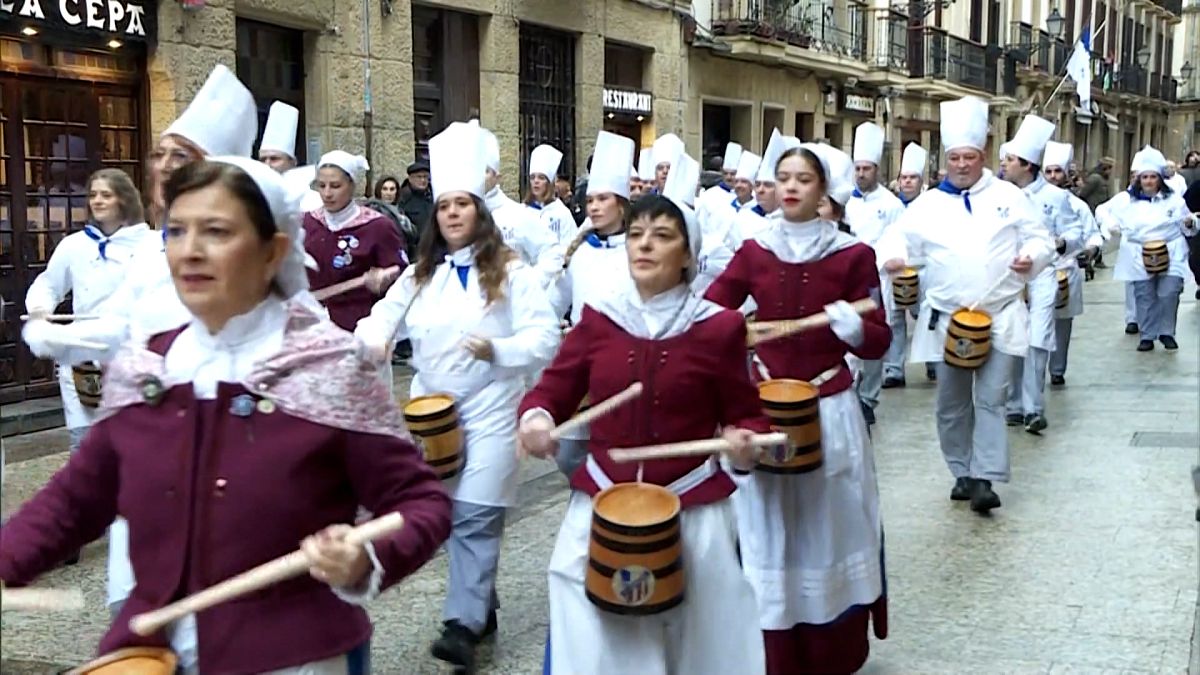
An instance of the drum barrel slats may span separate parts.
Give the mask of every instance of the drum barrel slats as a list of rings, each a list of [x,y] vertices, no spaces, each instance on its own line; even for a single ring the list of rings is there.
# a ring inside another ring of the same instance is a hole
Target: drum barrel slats
[[[986,360],[990,352],[991,331],[992,325],[990,316],[981,311],[959,310],[952,315],[947,331],[942,358],[949,365],[966,369],[974,369],[980,367]]]
[[[685,585],[683,566],[680,519],[681,505],[677,495],[660,486],[642,483],[627,483],[610,486],[593,497],[593,509],[585,587],[586,595],[593,604],[605,611],[619,614],[644,616],[665,611],[682,602]],[[615,522],[615,515],[629,514],[631,508],[635,511],[649,511],[644,525],[628,525]],[[660,516],[656,521],[653,514]]]
[[[426,463],[431,466],[441,480],[447,480],[457,475],[460,471],[464,460],[463,449],[464,438],[456,405],[453,399],[447,395],[435,395],[412,398],[403,408],[403,414],[409,430],[423,453]],[[441,404],[430,412],[411,412],[435,402]]]

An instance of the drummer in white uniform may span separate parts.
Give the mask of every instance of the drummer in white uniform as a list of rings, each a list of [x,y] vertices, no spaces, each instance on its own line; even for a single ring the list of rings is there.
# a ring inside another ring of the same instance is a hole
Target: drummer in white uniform
[[[508,197],[500,186],[500,152],[498,140],[490,130],[480,127],[485,145],[486,176],[485,181],[485,203],[506,245],[516,251],[527,265],[535,268],[543,255],[560,241],[549,224],[550,220],[561,219],[562,213],[558,207],[566,208],[561,201],[555,200],[555,205],[538,211],[529,209]],[[572,238],[578,228],[571,217],[571,225],[559,224],[560,230],[569,232]],[[549,170],[549,158],[546,158],[547,165],[541,170]],[[478,122],[472,120],[471,125],[478,126]]]
[[[651,148],[651,156],[655,171],[653,186],[645,190],[643,194],[661,194],[670,169],[674,161],[685,153],[685,144],[679,137],[672,133],[667,133],[656,139]]]
[[[879,168],[885,140],[885,130],[871,122],[865,122],[856,127],[852,159],[855,166],[855,188],[845,207],[845,216],[852,233],[861,241],[874,249],[881,236],[899,217],[905,210],[901,201],[879,183]],[[857,390],[869,424],[874,424],[874,410],[878,406],[881,390],[885,385],[889,388],[903,385],[903,378],[884,383],[883,360],[870,360],[863,363]],[[885,308],[889,315],[895,311],[889,276],[881,273],[880,290]]]
[[[709,210],[716,206],[726,204],[733,196],[733,182],[736,176],[736,171],[744,148],[739,143],[729,142],[726,146],[721,166],[722,180],[715,185],[702,191],[700,195],[696,200],[697,207],[696,216],[702,226],[708,218]]]
[[[562,163],[563,154],[558,148],[544,143],[535,148],[529,155],[529,192],[525,196],[525,204],[549,231],[559,243],[566,243],[575,238],[575,233],[579,228],[566,204],[562,203],[553,187],[558,178],[558,168]],[[499,144],[495,155],[500,156]]]
[[[319,193],[310,188],[316,178],[317,170],[315,166],[297,166],[296,147],[299,116],[299,110],[293,106],[281,101],[274,101],[270,107],[267,122],[264,128],[258,152],[260,162],[283,174],[286,181],[297,189],[301,187],[308,187],[300,204],[302,211],[306,213],[321,208],[323,203]]]
[[[1069,296],[1065,307],[1056,307],[1055,320],[1055,348],[1050,356],[1049,367],[1052,385],[1060,386],[1064,384],[1074,317],[1082,314],[1084,306],[1083,299],[1084,276],[1077,261],[1069,265],[1064,261],[1059,269],[1066,272],[1069,284]],[[1046,146],[1043,162],[1043,175],[1049,183],[1066,190],[1069,180],[1068,171],[1073,155],[1072,144],[1050,141]],[[1105,237],[1086,202],[1067,190],[1068,202],[1080,224],[1084,239],[1083,248],[1088,255],[1094,255],[1103,245]]]
[[[1132,282],[1136,298],[1137,326],[1141,332],[1137,351],[1152,351],[1156,339],[1167,350],[1178,349],[1175,333],[1179,300],[1187,272],[1188,247],[1184,237],[1196,234],[1196,223],[1181,195],[1171,190],[1164,178],[1166,161],[1161,152],[1150,146],[1146,146],[1135,155],[1131,165],[1138,179],[1129,190],[1129,200],[1123,205],[1115,205],[1106,212],[1102,224],[1114,234],[1121,233],[1122,238],[1113,279]],[[1148,273],[1145,262],[1156,244],[1166,246],[1169,261],[1166,270],[1158,273]]]
[[[1044,395],[1046,370],[1051,352],[1056,348],[1055,321],[1058,288],[1057,271],[1070,267],[1078,270],[1076,256],[1082,249],[1083,236],[1081,224],[1070,205],[1068,194],[1065,190],[1049,184],[1041,174],[1041,165],[1045,148],[1055,129],[1055,124],[1045,119],[1032,114],[1025,117],[1014,138],[1006,144],[1003,162],[1006,180],[1018,186],[1031,200],[1054,241],[1056,253],[1052,263],[1029,281],[1028,288],[1030,326],[1029,348],[1025,357],[1015,361],[1006,410],[1006,421],[1011,426],[1023,425],[1027,432],[1037,434],[1047,427]]]
[[[411,397],[445,392],[454,397],[466,441],[464,469],[453,483],[452,531],[447,543],[449,570],[442,636],[431,646],[434,657],[466,669],[474,667],[476,644],[497,630],[495,583],[505,514],[516,502],[518,461],[515,450],[517,410],[527,374],[547,364],[558,344],[558,323],[536,273],[504,244],[485,205],[485,141],[479,127],[457,122],[429,141],[431,177],[435,203],[435,224],[421,240],[417,258],[354,330],[370,359],[382,362],[394,339],[406,337],[412,341],[414,370]]]
[[[973,96],[941,104],[941,136],[946,155],[947,177],[936,187],[919,196],[878,244],[878,254],[890,274],[903,270],[912,258],[925,260],[925,299],[916,325],[911,360],[917,362],[942,362],[951,315],[960,309],[973,306],[987,313],[991,321],[990,356],[975,370],[940,363],[937,381],[936,420],[941,450],[955,481],[950,499],[970,500],[972,509],[983,514],[1001,505],[991,482],[1007,482],[1010,472],[1004,406],[1013,361],[1028,351],[1028,311],[1020,297],[1027,280],[1051,263],[1054,245],[1033,206],[1015,185],[1000,180],[984,167],[988,125],[988,104]]]
[[[908,343],[908,319],[910,315],[915,320],[924,296],[924,285],[919,281],[924,271],[921,260],[911,260],[912,266],[918,270],[918,295],[915,303],[908,308],[894,307],[889,313],[889,325],[892,331],[892,343],[883,360],[884,374],[882,389],[906,385],[904,364]],[[903,150],[900,169],[897,181],[897,197],[906,209],[924,190],[928,152],[917,143],[909,143]],[[925,363],[926,377],[931,381],[936,379],[936,366],[931,363]]]

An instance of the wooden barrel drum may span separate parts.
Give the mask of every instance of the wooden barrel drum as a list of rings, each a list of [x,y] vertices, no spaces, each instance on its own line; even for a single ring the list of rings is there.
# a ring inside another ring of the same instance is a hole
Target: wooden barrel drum
[[[68,671],[68,675],[175,675],[178,659],[170,649],[158,647],[131,647],[117,650],[72,670]]]
[[[1056,270],[1057,289],[1055,307],[1058,310],[1064,309],[1068,306],[1070,298],[1070,291],[1069,276],[1067,270]]]
[[[454,398],[447,394],[432,394],[411,399],[403,408],[403,413],[409,429],[422,448],[425,460],[443,481],[453,477],[462,469],[464,436],[460,424]]]
[[[919,282],[918,271],[913,268],[905,268],[901,273],[895,276],[892,280],[894,304],[898,307],[910,307],[917,304],[919,296]]]
[[[986,360],[990,352],[990,343],[992,323],[990,316],[983,311],[962,309],[953,313],[948,329],[944,349],[944,359],[947,364],[961,368],[972,369],[980,367]]]
[[[680,500],[674,493],[660,486],[644,483],[621,483],[609,487],[594,496],[588,565],[585,578],[585,593],[590,601],[603,610],[618,614],[643,616],[664,612],[680,604],[684,600],[685,580],[683,566],[680,521]]]
[[[774,429],[787,434],[790,441],[788,445],[769,448],[760,456],[756,468],[762,471],[779,474],[794,474],[811,472],[821,467],[823,462],[819,413],[819,388],[805,381],[790,379],[772,379],[761,382],[758,386],[761,404]]]
[[[93,362],[87,362],[72,366],[72,375],[74,386],[81,404],[89,409],[98,407],[102,397],[102,378],[103,370],[99,365]]]
[[[1169,250],[1166,242],[1161,240],[1152,240],[1144,243],[1142,247],[1143,264],[1147,273],[1153,275],[1165,272],[1169,269],[1170,263],[1170,259]]]

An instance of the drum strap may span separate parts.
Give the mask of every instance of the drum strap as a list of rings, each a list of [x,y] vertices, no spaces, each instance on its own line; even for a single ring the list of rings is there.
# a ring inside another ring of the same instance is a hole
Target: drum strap
[[[708,460],[683,476],[664,487],[678,496],[682,496],[721,471],[716,456],[710,456]],[[594,455],[589,452],[585,466],[587,472],[599,489],[603,490],[615,484],[595,459]]]
[[[837,364],[823,372],[815,378],[809,381],[811,385],[819,387],[831,380],[839,374],[842,368],[842,364]],[[752,356],[752,362],[763,382],[772,378],[766,366],[757,353]]]

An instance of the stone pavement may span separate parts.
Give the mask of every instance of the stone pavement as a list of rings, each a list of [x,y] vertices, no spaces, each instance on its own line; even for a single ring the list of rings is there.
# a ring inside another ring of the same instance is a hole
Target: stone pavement
[[[875,644],[867,673],[1188,673],[1197,602],[1197,526],[1193,517],[1196,500],[1188,473],[1198,459],[1200,340],[1200,308],[1189,284],[1181,307],[1178,352],[1134,353],[1135,339],[1122,334],[1122,288],[1104,272],[1086,286],[1087,313],[1077,321],[1066,387],[1047,392],[1050,428],[1039,437],[1012,429],[1013,483],[996,487],[1005,505],[988,519],[947,498],[951,480],[939,454],[931,415],[933,389],[917,366],[910,369],[907,389],[886,391],[879,413],[876,452],[886,529],[891,636]],[[546,568],[566,497],[565,482],[544,462],[529,462],[523,467],[521,505],[509,520],[499,585],[501,604],[499,638],[482,673],[539,673],[546,629]],[[5,673],[48,673],[55,664],[78,664],[89,658],[106,623],[102,604],[105,547],[102,542],[87,547],[82,564],[52,572],[39,583],[49,587],[82,586],[87,596],[87,612],[77,615],[4,614],[0,668]],[[446,559],[441,555],[419,573],[385,595],[371,609],[377,627],[373,647],[374,671],[388,675],[446,672],[427,656],[428,642],[437,634],[446,573]],[[60,453],[10,464],[1,506],[7,514],[44,482],[66,457]],[[53,431],[6,441],[65,446],[65,432]]]

